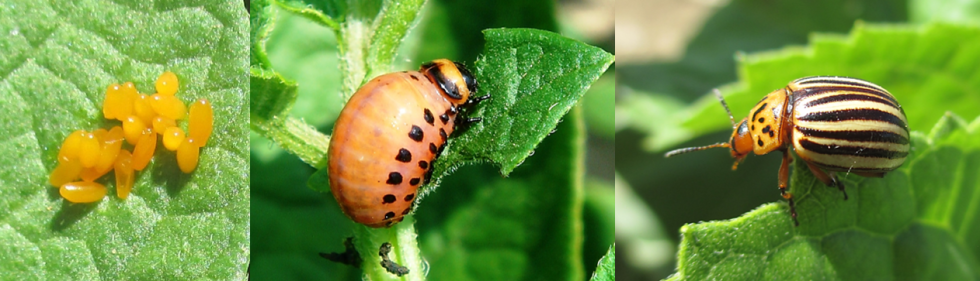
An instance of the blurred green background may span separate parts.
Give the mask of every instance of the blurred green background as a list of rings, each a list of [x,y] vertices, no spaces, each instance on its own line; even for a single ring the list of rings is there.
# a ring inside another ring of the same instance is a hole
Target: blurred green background
[[[252,253],[251,276],[256,280],[361,280],[360,270],[321,259],[317,252],[343,251],[342,240],[351,235],[352,222],[343,215],[330,194],[314,192],[305,183],[315,170],[259,135],[251,133],[252,195]],[[483,47],[483,29],[494,27],[529,27],[554,31],[613,52],[613,7],[606,1],[501,1],[491,2],[436,0],[427,2],[419,25],[410,31],[395,62],[395,69],[416,69],[420,63],[437,58],[449,58],[472,66]],[[327,28],[281,9],[267,45],[269,58],[275,70],[299,85],[298,99],[291,113],[326,134],[332,132],[332,124],[341,108],[337,47],[334,34]],[[585,228],[582,263],[587,277],[591,275],[599,259],[613,242],[614,87],[611,67],[607,74],[594,84],[581,102],[588,132],[586,160],[586,186],[583,216]],[[441,216],[436,205],[472,193],[466,189],[467,183],[496,168],[489,165],[464,167],[444,178],[441,187],[424,199],[416,213],[419,240],[438,239]]]
[[[777,172],[781,157],[773,155],[749,156],[734,173],[729,168],[733,160],[724,148],[664,159],[662,150],[647,149],[651,146],[648,133],[637,130],[637,123],[658,123],[719,87],[738,81],[735,58],[743,54],[807,44],[809,35],[815,32],[847,35],[858,20],[868,23],[923,23],[939,19],[946,21],[979,22],[970,16],[980,9],[976,1],[921,1],[876,0],[862,1],[841,0],[823,1],[742,1],[626,0],[616,2],[617,66],[616,101],[621,102],[631,96],[643,95],[653,109],[644,120],[622,118],[622,104],[617,105],[616,159],[617,231],[618,257],[617,280],[655,280],[665,278],[676,270],[676,246],[679,242],[678,230],[684,223],[735,218],[764,203],[782,201],[777,188]],[[695,138],[663,149],[705,145],[727,140],[732,131],[724,130]],[[736,119],[744,117],[748,108],[732,108]],[[671,136],[657,136],[661,141]],[[975,116],[963,116],[970,121]]]

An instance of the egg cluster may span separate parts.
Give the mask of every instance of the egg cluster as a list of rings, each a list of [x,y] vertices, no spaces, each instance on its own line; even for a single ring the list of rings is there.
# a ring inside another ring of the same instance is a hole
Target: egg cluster
[[[108,130],[101,128],[94,131],[77,130],[66,138],[58,153],[58,166],[50,173],[49,180],[51,185],[58,187],[63,198],[73,203],[87,203],[99,201],[107,195],[105,186],[94,181],[111,171],[115,171],[117,196],[122,199],[128,198],[134,182],[134,171],[141,171],[147,166],[155,152],[159,134],[165,149],[176,152],[178,166],[183,173],[190,173],[196,168],[199,158],[199,150],[207,143],[213,128],[213,110],[206,98],[195,101],[187,108],[180,99],[175,96],[179,85],[177,75],[168,71],[162,74],[155,83],[156,94],[149,95],[139,93],[132,82],[111,85],[107,88],[103,106],[104,117],[121,121],[121,125],[114,126]],[[187,133],[177,126],[176,121],[187,118]],[[132,146],[131,151],[123,146],[124,141]]]

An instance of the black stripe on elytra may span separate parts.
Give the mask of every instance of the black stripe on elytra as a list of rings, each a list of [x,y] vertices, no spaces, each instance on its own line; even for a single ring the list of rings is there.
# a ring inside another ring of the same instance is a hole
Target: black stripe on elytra
[[[884,149],[861,147],[855,146],[823,145],[812,142],[807,139],[801,139],[799,142],[799,146],[811,152],[828,155],[846,155],[873,158],[880,158],[895,159],[907,157],[908,152],[893,151]]]
[[[858,142],[878,142],[900,144],[909,144],[909,139],[902,135],[891,132],[867,130],[855,131],[826,131],[802,127],[797,127],[797,129],[802,135],[810,137],[833,139]]]
[[[807,121],[827,121],[836,122],[850,120],[858,120],[881,121],[890,123],[903,128],[907,128],[907,125],[897,116],[893,114],[875,109],[861,108],[863,109],[851,109],[836,111],[827,111],[813,112],[798,118],[798,120]]]
[[[798,93],[796,100],[802,99],[811,96],[827,92],[834,91],[846,91],[870,94],[887,100],[891,102],[891,104],[897,107],[898,103],[893,97],[885,92],[874,89],[856,87],[838,86],[826,86],[822,87],[809,87],[802,89],[804,93]]]
[[[812,78],[802,82],[798,82],[799,85],[822,83],[833,84],[840,84],[854,86],[870,88],[876,89],[882,91],[886,91],[880,87],[859,79],[846,77],[817,77],[809,77]],[[862,81],[862,82],[849,81],[837,79],[838,78],[847,78]]]
[[[432,66],[425,69],[426,74],[435,84],[439,85],[448,98],[457,100],[462,99],[457,86],[454,82],[447,79],[445,75],[440,68],[434,65],[430,65]]]
[[[890,106],[894,107],[894,105],[888,101],[879,97],[859,94],[837,94],[835,95],[831,95],[811,101],[804,105],[803,108],[806,108],[828,103],[836,102],[849,101],[859,100],[860,101],[870,101],[884,104]]]
[[[756,118],[757,120],[756,115],[763,111],[767,107],[768,103],[763,103],[753,114],[751,119],[755,120]]]
[[[902,164],[892,167],[882,167],[872,168],[850,167],[846,167],[828,164],[822,163],[816,161],[810,160],[815,164],[820,167],[832,171],[854,172],[875,173],[883,173],[891,171]]]

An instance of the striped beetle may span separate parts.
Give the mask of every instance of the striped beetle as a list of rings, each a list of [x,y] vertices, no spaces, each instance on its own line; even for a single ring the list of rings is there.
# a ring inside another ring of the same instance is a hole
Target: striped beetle
[[[715,94],[730,117],[734,130],[729,141],[705,146],[684,148],[668,152],[665,157],[717,147],[729,147],[735,160],[733,171],[750,151],[761,155],[777,150],[784,153],[778,176],[779,188],[783,197],[788,200],[791,214],[795,224],[799,225],[792,194],[787,191],[789,163],[793,160],[787,151],[791,146],[819,180],[829,186],[835,186],[848,198],[843,184],[832,172],[845,172],[867,177],[880,177],[902,165],[909,153],[909,132],[904,112],[894,97],[880,86],[858,79],[845,77],[815,76],[794,80],[785,87],[772,92],[765,97],[750,111],[750,115],[737,124],[719,91],[715,90]]]

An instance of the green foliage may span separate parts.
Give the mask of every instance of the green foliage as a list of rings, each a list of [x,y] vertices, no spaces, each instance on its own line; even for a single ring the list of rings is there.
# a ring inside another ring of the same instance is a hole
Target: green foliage
[[[277,5],[303,18],[283,14],[272,32],[257,40],[265,41],[271,67],[252,63],[252,106],[253,152],[258,180],[252,183],[258,195],[253,201],[258,240],[253,273],[256,279],[289,276],[298,279],[358,279],[361,271],[320,259],[315,252],[343,251],[340,242],[353,231],[356,246],[364,259],[363,275],[375,279],[395,278],[379,267],[377,251],[381,241],[394,244],[393,260],[411,269],[407,279],[420,279],[424,273],[420,253],[428,263],[428,279],[508,280],[547,277],[551,279],[582,279],[585,274],[582,259],[582,239],[584,130],[580,111],[572,107],[592,82],[612,63],[612,56],[599,49],[547,32],[526,29],[488,30],[483,56],[475,64],[467,63],[480,83],[480,92],[494,95],[467,114],[484,120],[455,134],[437,163],[432,183],[425,190],[433,190],[437,184],[446,187],[427,195],[413,215],[389,229],[371,229],[353,223],[343,215],[328,192],[327,175],[322,171],[312,175],[307,184],[322,194],[300,187],[311,169],[270,149],[267,138],[314,167],[324,167],[327,137],[318,131],[327,131],[346,98],[368,78],[402,67],[391,66],[400,54],[380,50],[402,50],[402,38],[417,19],[418,8],[415,1],[363,1],[330,11],[322,7],[340,7],[331,3],[267,3],[275,11]],[[425,37],[454,38],[433,19],[422,19]],[[513,171],[503,180],[497,172],[478,166],[459,167],[466,163],[490,162]],[[334,33],[335,38],[314,38],[315,44],[310,44],[310,34]],[[552,11],[538,11],[539,16],[553,22]],[[487,26],[462,32],[471,37]],[[510,140],[504,143],[495,130],[502,130]],[[469,41],[465,48],[480,50],[479,45]],[[266,28],[252,25],[254,35]],[[452,176],[441,177],[459,166]],[[253,13],[265,9],[253,5]],[[338,65],[341,71],[325,71]],[[601,241],[603,249],[613,241]],[[521,145],[519,150],[504,145]],[[399,9],[413,9],[411,15]],[[419,60],[409,66],[416,69]]]
[[[0,46],[4,46],[0,62],[0,126],[2,163],[6,168],[0,175],[0,269],[0,276],[10,280],[129,279],[245,279],[250,247],[249,166],[246,135],[248,118],[244,111],[246,95],[244,56],[247,52],[245,11],[239,2],[207,1],[201,3],[125,1],[92,1],[51,3],[34,1],[8,1],[0,7]],[[118,121],[104,120],[101,109],[105,91],[109,84],[132,81],[141,92],[154,92],[154,81],[165,69],[175,72],[182,82],[178,97],[186,103],[206,97],[214,107],[214,134],[202,151],[198,168],[191,174],[180,173],[173,153],[159,147],[150,165],[137,175],[132,194],[125,200],[117,199],[112,173],[97,180],[109,188],[108,198],[93,204],[71,204],[61,198],[56,188],[48,184],[48,175],[57,164],[56,156],[63,139],[76,129],[94,130],[119,125]]]
[[[791,190],[796,195],[800,226],[794,227],[785,203],[766,204],[734,220],[685,225],[681,230],[683,238],[679,256],[678,273],[671,280],[810,280],[829,279],[852,280],[972,280],[979,278],[980,234],[977,219],[980,215],[980,181],[976,172],[980,167],[980,117],[969,124],[949,112],[941,118],[928,136],[919,132],[913,134],[912,153],[906,165],[881,179],[843,176],[851,198],[845,201],[837,189],[827,187],[814,178],[805,165],[795,165],[791,182]]]
[[[597,270],[594,274],[590,280],[597,281],[606,281],[615,280],[615,245],[612,245],[606,255],[599,261],[599,265]]]

